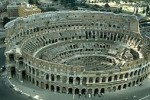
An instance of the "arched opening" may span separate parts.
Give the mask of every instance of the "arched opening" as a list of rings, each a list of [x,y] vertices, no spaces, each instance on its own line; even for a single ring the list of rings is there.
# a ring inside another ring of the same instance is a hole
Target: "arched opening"
[[[126,89],[127,85],[128,84],[124,84],[123,87],[123,89]]]
[[[89,83],[93,83],[93,78],[91,76],[89,79]]]
[[[51,90],[53,93],[55,89],[53,85],[51,85]]]
[[[126,73],[125,76],[125,78],[128,78],[128,73]]]
[[[103,87],[100,92],[102,94],[106,93],[105,92],[105,89]]]
[[[97,77],[96,76],[95,83],[99,83],[100,81],[100,79],[101,78]]]
[[[78,77],[76,77],[76,81],[75,81],[78,86],[80,83],[80,78]]]
[[[133,81],[132,86],[135,86],[135,81]]]
[[[22,67],[23,65],[23,58],[21,57],[17,60],[19,60],[19,67]]]
[[[24,71],[26,70],[22,71],[22,78],[25,79],[26,79],[26,71]]]
[[[140,79],[140,82],[144,81],[143,80],[142,76]]]
[[[114,93],[116,90],[116,86],[114,86],[113,89]]]
[[[140,83],[139,82],[139,79],[137,79],[136,84]]]
[[[111,92],[111,87],[108,87],[107,90],[109,92]]]
[[[47,84],[45,85],[47,90],[49,89],[49,85]]]
[[[50,75],[46,74],[46,80],[49,80],[49,76]]]
[[[119,79],[123,79],[123,74],[121,74],[119,78]]]
[[[62,89],[62,93],[66,93],[66,88],[64,86]]]
[[[82,84],[85,85],[86,85],[87,78],[85,77],[83,77]]]
[[[121,85],[119,85],[118,88],[118,90],[121,90]]]
[[[60,75],[55,76],[57,77],[57,80],[59,83],[60,79]]]
[[[138,74],[139,76],[141,72],[141,68],[138,72]]]
[[[131,87],[131,83],[132,82],[128,83],[128,87]]]
[[[106,77],[102,77],[102,82],[106,82]]]
[[[109,82],[113,81],[112,80],[112,76],[109,76],[108,81]]]
[[[92,89],[88,89],[87,93],[90,94],[92,94]]]
[[[41,88],[44,89],[44,82],[41,82]]]
[[[73,89],[71,88],[68,89],[68,94],[72,94],[73,93]]]
[[[60,87],[58,85],[56,88],[57,93],[58,92],[60,92]]]
[[[14,54],[10,54],[9,57],[9,61],[12,62],[16,59],[14,59]]]
[[[77,87],[75,90],[75,94],[79,94],[79,89]]]
[[[54,81],[54,74],[51,74],[51,81]]]
[[[94,95],[97,95],[99,91],[97,87],[94,91]]]
[[[130,77],[133,77],[133,72],[131,72],[130,75]]]
[[[69,84],[73,84],[73,77],[69,77]]]
[[[37,80],[36,82],[36,86],[39,86],[39,82]]]
[[[35,81],[34,78],[32,78],[32,82],[34,85]]]
[[[81,94],[85,95],[86,93],[86,89],[82,89],[81,92]]]
[[[134,73],[134,75],[137,75],[137,69]]]
[[[15,67],[11,67],[11,77],[17,76],[16,75],[16,68]]]
[[[116,74],[114,77],[114,80],[117,80],[118,78],[118,76]]]

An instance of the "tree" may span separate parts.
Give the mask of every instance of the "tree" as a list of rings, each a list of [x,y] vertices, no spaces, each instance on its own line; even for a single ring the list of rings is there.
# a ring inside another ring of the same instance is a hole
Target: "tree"
[[[4,17],[3,20],[3,26],[11,20],[7,17]]]
[[[37,0],[28,0],[28,3],[34,5],[32,4],[36,4]]]

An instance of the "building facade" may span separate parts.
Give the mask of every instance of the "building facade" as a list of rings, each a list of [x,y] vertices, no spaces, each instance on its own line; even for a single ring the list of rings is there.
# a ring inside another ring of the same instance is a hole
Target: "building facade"
[[[41,8],[40,10],[37,6],[28,4],[26,3],[13,3],[9,5],[8,4],[7,9],[8,17],[11,18],[23,17],[34,14],[41,13]]]
[[[136,17],[132,15],[119,14],[98,12],[94,11],[63,11],[59,12],[48,12],[31,16],[24,18],[18,18],[10,22],[5,25],[6,31],[6,49],[5,53],[6,59],[6,66],[9,78],[17,77],[18,81],[22,81],[26,80],[43,89],[46,89],[50,91],[69,94],[94,95],[92,96],[98,95],[109,92],[113,92],[131,87],[141,83],[148,75],[149,73],[148,69],[150,65],[150,58],[149,47],[150,43],[148,38],[141,36],[139,29],[139,23]]]

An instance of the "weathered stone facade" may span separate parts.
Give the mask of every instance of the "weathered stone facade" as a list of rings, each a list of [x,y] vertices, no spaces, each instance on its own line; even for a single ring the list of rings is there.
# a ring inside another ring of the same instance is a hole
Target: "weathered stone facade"
[[[130,87],[140,83],[148,76],[148,69],[150,65],[149,54],[147,54],[149,49],[145,49],[145,47],[149,46],[149,39],[141,37],[139,29],[139,24],[137,19],[135,16],[129,15],[109,13],[84,11],[63,11],[61,12],[49,12],[35,15],[24,18],[18,18],[10,22],[5,26],[6,30],[6,49],[5,53],[6,57],[6,65],[8,73],[8,77],[12,78],[17,77],[19,81],[26,80],[30,81],[37,86],[51,91],[63,93],[74,94],[87,94],[96,95],[108,92],[112,92]]]

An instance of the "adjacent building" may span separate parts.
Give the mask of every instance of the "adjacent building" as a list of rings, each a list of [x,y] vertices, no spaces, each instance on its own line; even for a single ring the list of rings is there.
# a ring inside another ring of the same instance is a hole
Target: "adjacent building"
[[[41,8],[40,10],[37,6],[28,4],[26,3],[13,3],[9,5],[8,4],[7,9],[8,17],[13,19],[14,18],[18,17],[22,17],[34,14],[41,13]]]

